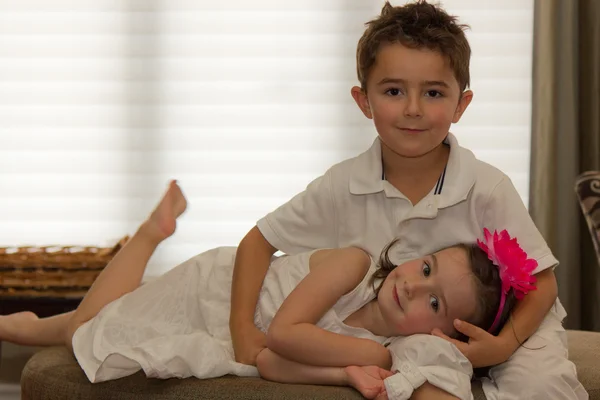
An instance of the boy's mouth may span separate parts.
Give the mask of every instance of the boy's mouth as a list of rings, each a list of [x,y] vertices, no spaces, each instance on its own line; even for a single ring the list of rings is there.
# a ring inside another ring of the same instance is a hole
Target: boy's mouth
[[[425,131],[425,129],[421,129],[407,128],[398,128],[402,131],[411,134],[417,134]]]

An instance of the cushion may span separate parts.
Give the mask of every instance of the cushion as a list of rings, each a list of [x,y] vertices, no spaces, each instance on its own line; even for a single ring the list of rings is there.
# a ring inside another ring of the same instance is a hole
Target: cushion
[[[97,399],[109,400],[113,399],[126,400],[156,399],[167,400],[199,399],[206,400],[262,399],[285,400],[307,399],[340,400],[364,399],[359,393],[352,388],[311,385],[280,384],[256,378],[229,376],[219,378],[202,380],[194,378],[161,380],[146,378],[142,371],[130,376],[112,381],[93,384],[89,382],[70,351],[64,347],[52,347],[36,353],[27,363],[21,375],[21,400]],[[485,400],[480,384],[475,383],[475,400]]]
[[[258,399],[289,400],[302,398],[336,400],[341,399],[362,399],[361,395],[351,388],[308,385],[279,384],[256,378],[244,378],[229,376],[214,379],[200,380],[195,378],[162,380],[146,378],[142,372],[117,380],[92,385],[87,379],[71,353],[64,347],[53,347],[38,352],[26,364],[21,377],[22,400],[56,400],[69,398],[86,399],[122,399],[129,400],[154,399],[171,400],[194,399],[213,400]],[[600,333],[579,331],[568,331],[570,358],[576,365],[579,378],[590,395],[590,400],[600,400],[600,368],[598,361],[600,354]],[[480,383],[474,381],[472,388],[475,400],[485,400]]]

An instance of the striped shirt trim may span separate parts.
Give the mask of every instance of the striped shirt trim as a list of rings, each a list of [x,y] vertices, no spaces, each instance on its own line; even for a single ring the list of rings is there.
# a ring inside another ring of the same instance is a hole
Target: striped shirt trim
[[[438,195],[441,194],[443,188],[446,172],[447,166],[446,166],[439,177],[435,187],[434,194],[434,195]],[[383,173],[382,171],[382,180],[386,180],[384,171]]]
[[[442,173],[438,179],[434,192],[434,195],[438,195],[441,194],[443,187],[446,173],[447,165],[442,172]]]

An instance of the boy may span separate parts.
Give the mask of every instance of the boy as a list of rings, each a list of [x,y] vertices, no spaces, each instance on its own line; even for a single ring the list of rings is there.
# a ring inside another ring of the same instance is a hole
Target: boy
[[[567,360],[565,334],[561,322],[566,314],[557,299],[557,287],[553,269],[558,263],[535,226],[509,178],[497,169],[476,159],[470,151],[460,147],[449,130],[451,123],[458,122],[474,96],[468,88],[470,48],[460,24],[438,7],[420,1],[401,7],[393,7],[387,2],[378,18],[370,22],[357,46],[357,72],[361,86],[351,88],[352,96],[365,116],[374,122],[378,136],[370,149],[358,156],[335,165],[298,195],[259,221],[240,243],[235,263],[230,323],[236,360],[254,365],[256,356],[265,345],[265,337],[252,323],[259,291],[271,256],[278,250],[291,254],[315,248],[357,246],[376,257],[387,242],[400,237],[394,250],[395,262],[399,263],[458,242],[475,242],[486,228],[492,231],[506,229],[518,238],[529,257],[537,260],[537,288],[518,305],[512,315],[512,322],[496,337],[463,322],[455,327],[470,338],[469,344],[455,343],[476,368],[497,365],[482,384],[488,399],[537,398],[587,399],[587,394],[577,379],[574,365]],[[448,394],[424,384],[415,394],[414,398],[436,394],[440,399]]]

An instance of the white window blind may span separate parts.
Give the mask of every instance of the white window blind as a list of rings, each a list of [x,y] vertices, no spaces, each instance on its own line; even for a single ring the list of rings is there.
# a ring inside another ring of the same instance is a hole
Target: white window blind
[[[174,237],[168,240],[151,260],[147,275],[157,275],[198,252],[217,246],[236,244],[259,218],[290,198],[334,163],[364,151],[372,141],[376,132],[352,101],[348,90],[356,83],[354,52],[365,22],[376,15],[384,1],[350,0],[227,0],[172,0],[168,1],[132,0],[0,0],[0,246],[28,244],[104,244],[134,230],[150,211],[169,178],[178,178],[191,204]],[[443,4],[473,28],[468,34],[473,49],[472,82],[475,98],[463,121],[453,129],[462,144],[509,174],[526,201],[529,159],[530,84],[533,0],[504,1],[448,0]]]

